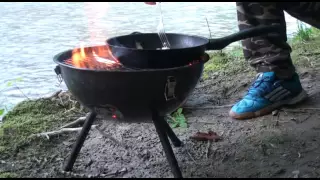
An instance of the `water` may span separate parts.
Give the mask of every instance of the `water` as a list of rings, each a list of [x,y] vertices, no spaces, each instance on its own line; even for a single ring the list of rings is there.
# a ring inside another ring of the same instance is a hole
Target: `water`
[[[0,2],[0,22],[1,26],[0,30],[1,44],[2,49],[1,56],[0,87],[0,108],[5,106],[10,109],[14,105],[27,98],[35,98],[46,96],[66,86],[57,86],[58,81],[53,70],[55,65],[52,59],[55,54],[78,46],[83,41],[86,45],[99,44],[104,44],[105,39],[109,37],[131,33],[135,31],[146,32],[155,32],[159,21],[158,19],[159,15],[156,6],[148,6],[141,2],[113,2],[109,3],[105,2],[96,3],[70,2]],[[235,3],[231,2],[216,2],[212,3],[206,2],[199,3],[193,2],[164,2],[162,5],[164,20],[164,25],[167,32],[184,33],[209,37],[209,32],[205,18],[207,17],[213,37],[221,37],[238,31],[236,16]],[[289,36],[296,31],[296,19],[286,15]],[[18,78],[22,79],[22,81],[14,82]]]

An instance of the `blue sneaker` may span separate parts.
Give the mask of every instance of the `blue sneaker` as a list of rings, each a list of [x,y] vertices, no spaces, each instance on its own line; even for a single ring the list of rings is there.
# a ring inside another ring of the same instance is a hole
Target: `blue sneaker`
[[[287,80],[281,80],[277,78],[274,72],[267,72],[263,73],[259,73],[257,78],[253,84],[252,84],[247,93],[240,101],[233,106],[229,113],[230,116],[235,119],[248,119],[256,117],[265,115],[270,113],[274,110],[284,105],[292,105],[297,103],[307,98],[307,94],[303,88],[302,88],[298,74],[295,74],[291,79]]]

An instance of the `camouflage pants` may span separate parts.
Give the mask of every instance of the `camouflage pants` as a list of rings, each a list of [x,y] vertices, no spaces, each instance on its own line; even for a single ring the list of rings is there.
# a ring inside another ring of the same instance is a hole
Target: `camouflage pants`
[[[288,78],[292,76],[295,71],[295,68],[290,57],[291,49],[287,42],[287,40],[284,11],[285,11],[292,16],[308,24],[317,28],[320,28],[320,2],[237,2],[237,7],[238,25],[240,30],[259,25],[269,25],[278,24],[283,25],[284,28],[280,38],[276,41],[283,41],[283,45],[279,45],[279,43],[273,43],[274,40],[263,37],[259,37],[249,38],[242,41],[244,57],[248,60],[251,66],[255,68],[257,72],[263,72],[272,71],[276,73],[279,78]]]

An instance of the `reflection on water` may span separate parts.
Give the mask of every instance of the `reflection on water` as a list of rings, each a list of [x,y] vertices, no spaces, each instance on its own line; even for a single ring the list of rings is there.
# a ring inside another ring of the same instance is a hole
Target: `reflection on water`
[[[10,3],[2,2],[0,5],[0,21],[1,25],[0,32],[1,39],[0,43],[3,48],[1,55],[0,88],[1,92],[0,101],[0,105],[6,105],[10,107],[27,97],[32,98],[37,98],[52,93],[62,87],[56,85],[58,81],[53,70],[55,66],[52,57],[59,52],[76,47],[83,41],[88,45],[93,44],[104,44],[105,39],[112,36],[131,33],[135,31],[146,32],[156,32],[159,14],[156,6],[148,6],[141,2],[113,2],[106,4],[106,2],[95,3],[69,2],[21,2]],[[209,31],[207,26],[206,17],[208,20],[213,37],[221,37],[238,31],[236,16],[235,3],[231,2],[204,2],[200,3],[192,2],[163,2],[162,7],[166,32],[172,32],[198,35],[209,37]],[[288,34],[291,35],[296,29],[296,20],[290,16],[286,15],[288,27]],[[23,82],[16,82],[14,86],[7,86],[7,83],[21,77]]]

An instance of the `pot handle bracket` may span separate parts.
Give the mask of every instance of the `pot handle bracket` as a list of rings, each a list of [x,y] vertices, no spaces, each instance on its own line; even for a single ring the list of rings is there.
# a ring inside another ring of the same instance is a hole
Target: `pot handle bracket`
[[[55,73],[57,74],[57,78],[60,86],[61,82],[62,84],[63,79],[61,73],[61,69],[59,65],[57,65],[54,69]]]
[[[165,86],[164,96],[165,96],[166,101],[168,101],[176,98],[175,94],[176,82],[177,84],[176,79],[174,76],[168,76],[167,78],[167,82]]]

